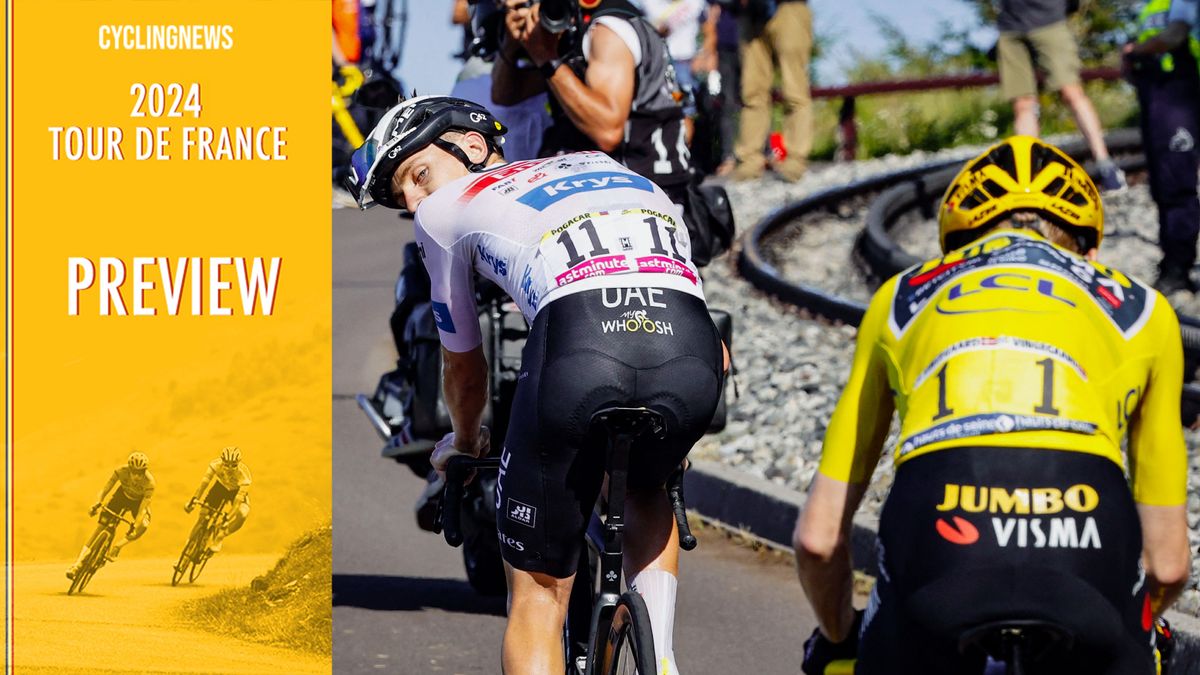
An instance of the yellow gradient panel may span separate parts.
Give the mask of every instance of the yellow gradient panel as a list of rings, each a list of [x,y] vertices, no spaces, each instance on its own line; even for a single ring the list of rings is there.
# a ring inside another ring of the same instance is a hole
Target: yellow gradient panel
[[[196,619],[197,603],[226,589],[244,589],[272,568],[294,542],[330,520],[330,294],[328,64],[328,2],[309,0],[180,2],[16,0],[10,3],[13,36],[11,396],[11,495],[6,495],[12,532],[12,664],[18,672],[328,672],[329,654],[230,628],[224,635]],[[149,528],[96,573],[82,592],[68,596],[67,570],[98,526],[88,512],[105,483],[133,450],[147,454],[155,483]],[[171,584],[174,569],[200,512],[183,509],[224,446],[238,446],[253,477],[245,526],[225,540],[194,583]]]

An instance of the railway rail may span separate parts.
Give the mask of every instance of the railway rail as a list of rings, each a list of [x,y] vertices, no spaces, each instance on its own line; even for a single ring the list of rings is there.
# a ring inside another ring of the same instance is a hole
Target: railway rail
[[[893,235],[897,222],[915,210],[931,217],[938,201],[962,164],[963,160],[940,160],[918,166],[881,174],[820,191],[770,212],[756,224],[743,239],[737,263],[739,273],[753,285],[783,301],[824,319],[858,326],[866,309],[866,303],[826,290],[811,282],[790,277],[775,261],[772,248],[787,238],[779,236],[792,229],[806,216],[825,211],[835,211],[845,203],[874,195],[854,247],[856,260],[847,263],[862,265],[870,278],[883,280],[921,261],[920,257],[904,249]],[[1137,130],[1119,130],[1108,134],[1106,141],[1119,166],[1127,172],[1143,171],[1146,164]],[[1180,314],[1181,333],[1190,373],[1200,366],[1200,318]],[[1184,383],[1181,419],[1190,426],[1200,417],[1200,384]],[[1082,140],[1061,145],[1062,149],[1077,160],[1089,154]],[[1131,233],[1111,231],[1105,237],[1138,236]],[[1094,168],[1090,163],[1084,165],[1090,171]]]

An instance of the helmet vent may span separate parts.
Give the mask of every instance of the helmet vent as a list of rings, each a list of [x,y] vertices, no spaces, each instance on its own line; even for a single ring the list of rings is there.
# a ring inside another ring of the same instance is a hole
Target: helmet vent
[[[1001,186],[992,179],[987,179],[982,185],[983,189],[994,198],[998,198],[1008,194],[1008,190]]]
[[[1052,196],[1057,196],[1064,186],[1066,181],[1060,176],[1054,178],[1047,186],[1043,188],[1043,193]]]
[[[1072,188],[1068,188],[1062,195],[1062,199],[1063,199],[1078,207],[1084,207],[1088,206],[1089,202],[1086,196]]]
[[[961,201],[960,205],[960,209],[965,210],[973,210],[989,200],[989,197],[985,193],[978,189],[976,189]]]
[[[1013,148],[1009,145],[1005,144],[998,147],[987,156],[991,162],[1010,176],[1016,178],[1016,163]],[[988,188],[989,192],[992,190]]]

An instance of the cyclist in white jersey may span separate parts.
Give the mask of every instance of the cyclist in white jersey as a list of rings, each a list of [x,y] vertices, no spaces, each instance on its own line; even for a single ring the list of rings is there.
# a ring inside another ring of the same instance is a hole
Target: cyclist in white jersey
[[[671,648],[678,555],[677,530],[662,484],[708,427],[721,392],[724,348],[705,306],[701,282],[678,211],[659,187],[598,151],[504,164],[499,145],[504,128],[481,106],[448,96],[411,98],[388,112],[354,156],[349,187],[364,208],[373,203],[415,211],[415,237],[431,278],[431,299],[443,347],[444,392],[454,431],[439,443],[431,460],[440,470],[453,454],[484,456],[491,440],[480,424],[487,396],[487,374],[474,287],[475,274],[491,280],[510,293],[531,325],[503,450],[497,493],[497,525],[510,588],[509,621],[504,640],[503,666],[508,673],[563,673],[561,633],[584,532],[603,479],[604,439],[593,438],[588,427],[592,413],[613,405],[651,407],[666,418],[667,439],[634,445],[630,460],[625,569],[628,580],[647,599],[661,672],[677,673]]]

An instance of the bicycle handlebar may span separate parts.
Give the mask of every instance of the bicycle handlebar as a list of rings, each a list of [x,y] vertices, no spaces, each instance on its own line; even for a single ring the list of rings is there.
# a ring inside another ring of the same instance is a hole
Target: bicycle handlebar
[[[126,518],[121,514],[113,511],[106,507],[102,507],[99,512],[102,513],[106,513],[131,526],[135,525],[134,521]]]
[[[435,526],[440,529],[447,543],[455,548],[464,542],[461,527],[461,505],[466,481],[471,471],[478,470],[498,469],[500,465],[500,458],[486,458],[480,459],[462,455],[453,457],[448,461],[445,476],[445,492],[440,508],[442,513]]]
[[[696,538],[691,532],[687,517],[683,491],[683,478],[684,470],[682,466],[672,474],[667,483],[667,493],[677,525],[679,537],[679,547],[685,551],[690,551],[696,548],[698,542]]]

